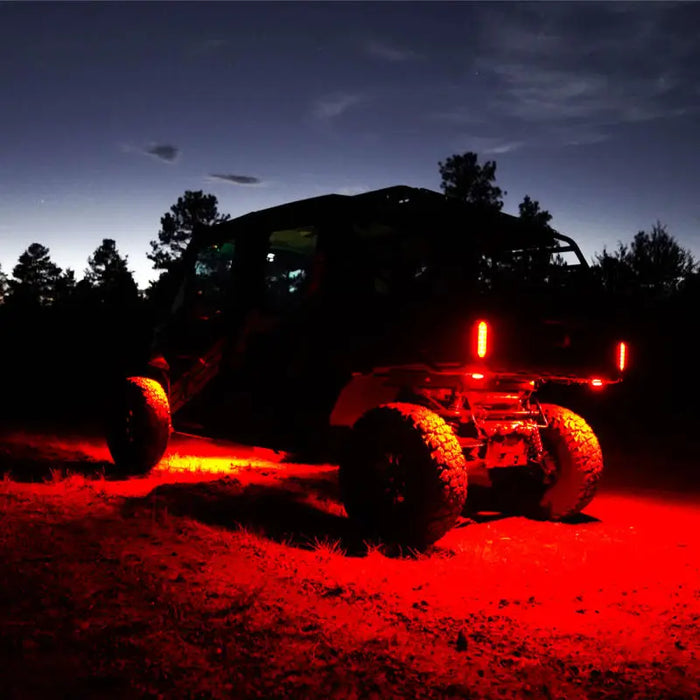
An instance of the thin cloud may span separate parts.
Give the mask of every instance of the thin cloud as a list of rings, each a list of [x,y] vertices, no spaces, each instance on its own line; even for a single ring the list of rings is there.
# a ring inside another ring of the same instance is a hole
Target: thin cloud
[[[163,161],[170,163],[175,162],[179,156],[180,152],[179,148],[170,144],[155,144],[144,150],[144,153]]]
[[[257,185],[262,184],[262,180],[259,178],[254,176],[230,174],[221,174],[213,173],[208,176],[210,180],[218,180],[227,182],[238,185]]]
[[[610,139],[612,135],[604,129],[590,128],[580,124],[562,125],[534,125],[521,134],[521,138],[512,138],[488,136],[469,134],[457,138],[454,143],[458,150],[472,151],[485,156],[501,155],[525,149],[540,149],[555,146],[572,147],[602,143]]]
[[[314,104],[312,110],[313,115],[317,120],[328,121],[334,119],[342,115],[348,110],[363,100],[362,95],[355,93],[348,93],[343,92],[327,95],[318,99]]]
[[[480,14],[478,43],[479,57],[473,64],[477,72],[490,78],[497,89],[493,96],[485,96],[482,106],[483,118],[499,124],[501,131],[519,132],[530,128],[537,139],[548,132],[560,145],[577,145],[600,142],[610,138],[612,128],[619,125],[671,118],[699,112],[700,102],[689,87],[695,81],[687,66],[695,65],[700,52],[695,44],[684,40],[679,27],[683,24],[682,7],[661,4],[635,5],[627,12],[619,12],[618,8],[592,3],[588,5],[521,4],[508,11],[496,4],[484,7]],[[455,115],[453,123],[457,124],[462,103],[446,113]]]
[[[526,145],[524,141],[508,139],[497,137],[469,136],[459,140],[458,149],[471,151],[485,155],[510,153],[521,148]]]
[[[575,146],[590,145],[605,142],[611,138],[611,134],[600,129],[589,129],[585,127],[577,126],[567,127],[555,128],[548,134],[550,138],[560,145],[569,146]]]
[[[411,50],[398,47],[392,44],[386,42],[375,40],[370,40],[363,47],[366,54],[372,57],[391,62],[404,62],[413,60],[418,58],[418,54]]]
[[[497,101],[501,109],[512,116],[531,122],[540,122],[570,120],[602,124],[640,122],[678,114],[681,108],[668,105],[665,98],[675,87],[674,80],[662,81],[657,76],[634,79],[616,80],[607,75],[572,69],[566,70],[512,64],[491,66],[491,72],[500,78],[504,88],[504,96]]]

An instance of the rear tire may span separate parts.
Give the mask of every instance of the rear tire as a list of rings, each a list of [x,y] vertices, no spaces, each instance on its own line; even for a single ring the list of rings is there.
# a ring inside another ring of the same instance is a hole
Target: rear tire
[[[580,513],[593,500],[603,468],[602,452],[597,438],[592,429],[583,418],[570,410],[553,404],[542,404],[541,409],[548,423],[547,427],[540,429],[546,467],[544,471],[535,464],[530,469],[516,468],[509,470],[494,469],[492,475],[494,499],[496,509],[508,514],[516,514],[546,520],[560,521]],[[547,479],[545,473],[551,473]]]
[[[388,542],[422,548],[436,541],[454,526],[463,509],[467,494],[467,472],[465,458],[454,432],[444,420],[426,407],[404,403],[391,403],[369,410],[355,423],[347,451],[340,463],[339,477],[342,497],[347,513],[367,535],[379,537]]]
[[[167,447],[171,430],[170,410],[168,398],[161,384],[155,380],[144,377],[128,377],[125,382],[123,390],[109,410],[107,429],[107,443],[115,465],[115,473],[126,476],[146,473],[160,461]]]
[[[556,477],[554,483],[546,489],[538,505],[541,516],[551,520],[561,520],[581,512],[593,500],[603,468],[602,452],[597,438],[592,429],[583,418],[570,410],[553,404],[543,404],[541,407],[548,424],[547,428],[541,429],[541,436],[546,455],[553,460],[556,471]]]

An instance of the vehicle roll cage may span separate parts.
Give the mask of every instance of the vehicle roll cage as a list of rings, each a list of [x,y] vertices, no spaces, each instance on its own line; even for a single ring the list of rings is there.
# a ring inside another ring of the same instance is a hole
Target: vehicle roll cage
[[[298,226],[299,222],[305,220],[321,225],[342,220],[374,218],[412,222],[418,217],[439,215],[441,220],[456,223],[463,221],[473,230],[477,247],[485,254],[506,250],[516,254],[536,250],[558,254],[570,252],[576,256],[579,267],[588,268],[588,264],[579,247],[573,239],[548,227],[543,229],[503,212],[487,211],[476,206],[428,189],[399,185],[356,195],[329,194],[280,205],[251,213],[213,225],[196,227],[185,257],[190,261],[196,252],[209,245],[220,244],[233,238],[264,236],[272,231]]]

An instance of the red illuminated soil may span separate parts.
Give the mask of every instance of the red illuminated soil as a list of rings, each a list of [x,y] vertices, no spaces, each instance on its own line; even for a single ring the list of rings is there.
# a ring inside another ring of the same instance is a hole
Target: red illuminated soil
[[[558,524],[480,514],[464,521],[426,553],[394,552],[356,540],[339,503],[334,467],[287,464],[274,452],[178,436],[162,464],[147,478],[113,481],[98,477],[107,454],[102,441],[14,432],[0,440],[0,466],[13,474],[0,483],[0,698],[90,697],[111,698],[141,697],[542,698],[700,698],[700,511],[696,496],[649,490],[632,492],[605,485],[578,523]]]

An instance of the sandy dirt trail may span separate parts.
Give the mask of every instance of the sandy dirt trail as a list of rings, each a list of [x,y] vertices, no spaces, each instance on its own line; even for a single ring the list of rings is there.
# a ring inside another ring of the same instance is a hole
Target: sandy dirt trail
[[[98,476],[107,454],[101,440],[14,432],[0,440],[0,461],[17,474],[33,470],[34,484],[11,477],[0,483],[0,692],[2,698],[85,697],[233,697],[700,698],[700,511],[696,495],[604,488],[576,524],[544,523],[490,514],[471,514],[426,553],[390,551],[378,544],[358,541],[338,500],[335,467],[285,463],[282,454],[178,435],[160,466],[148,477],[115,482]]]

